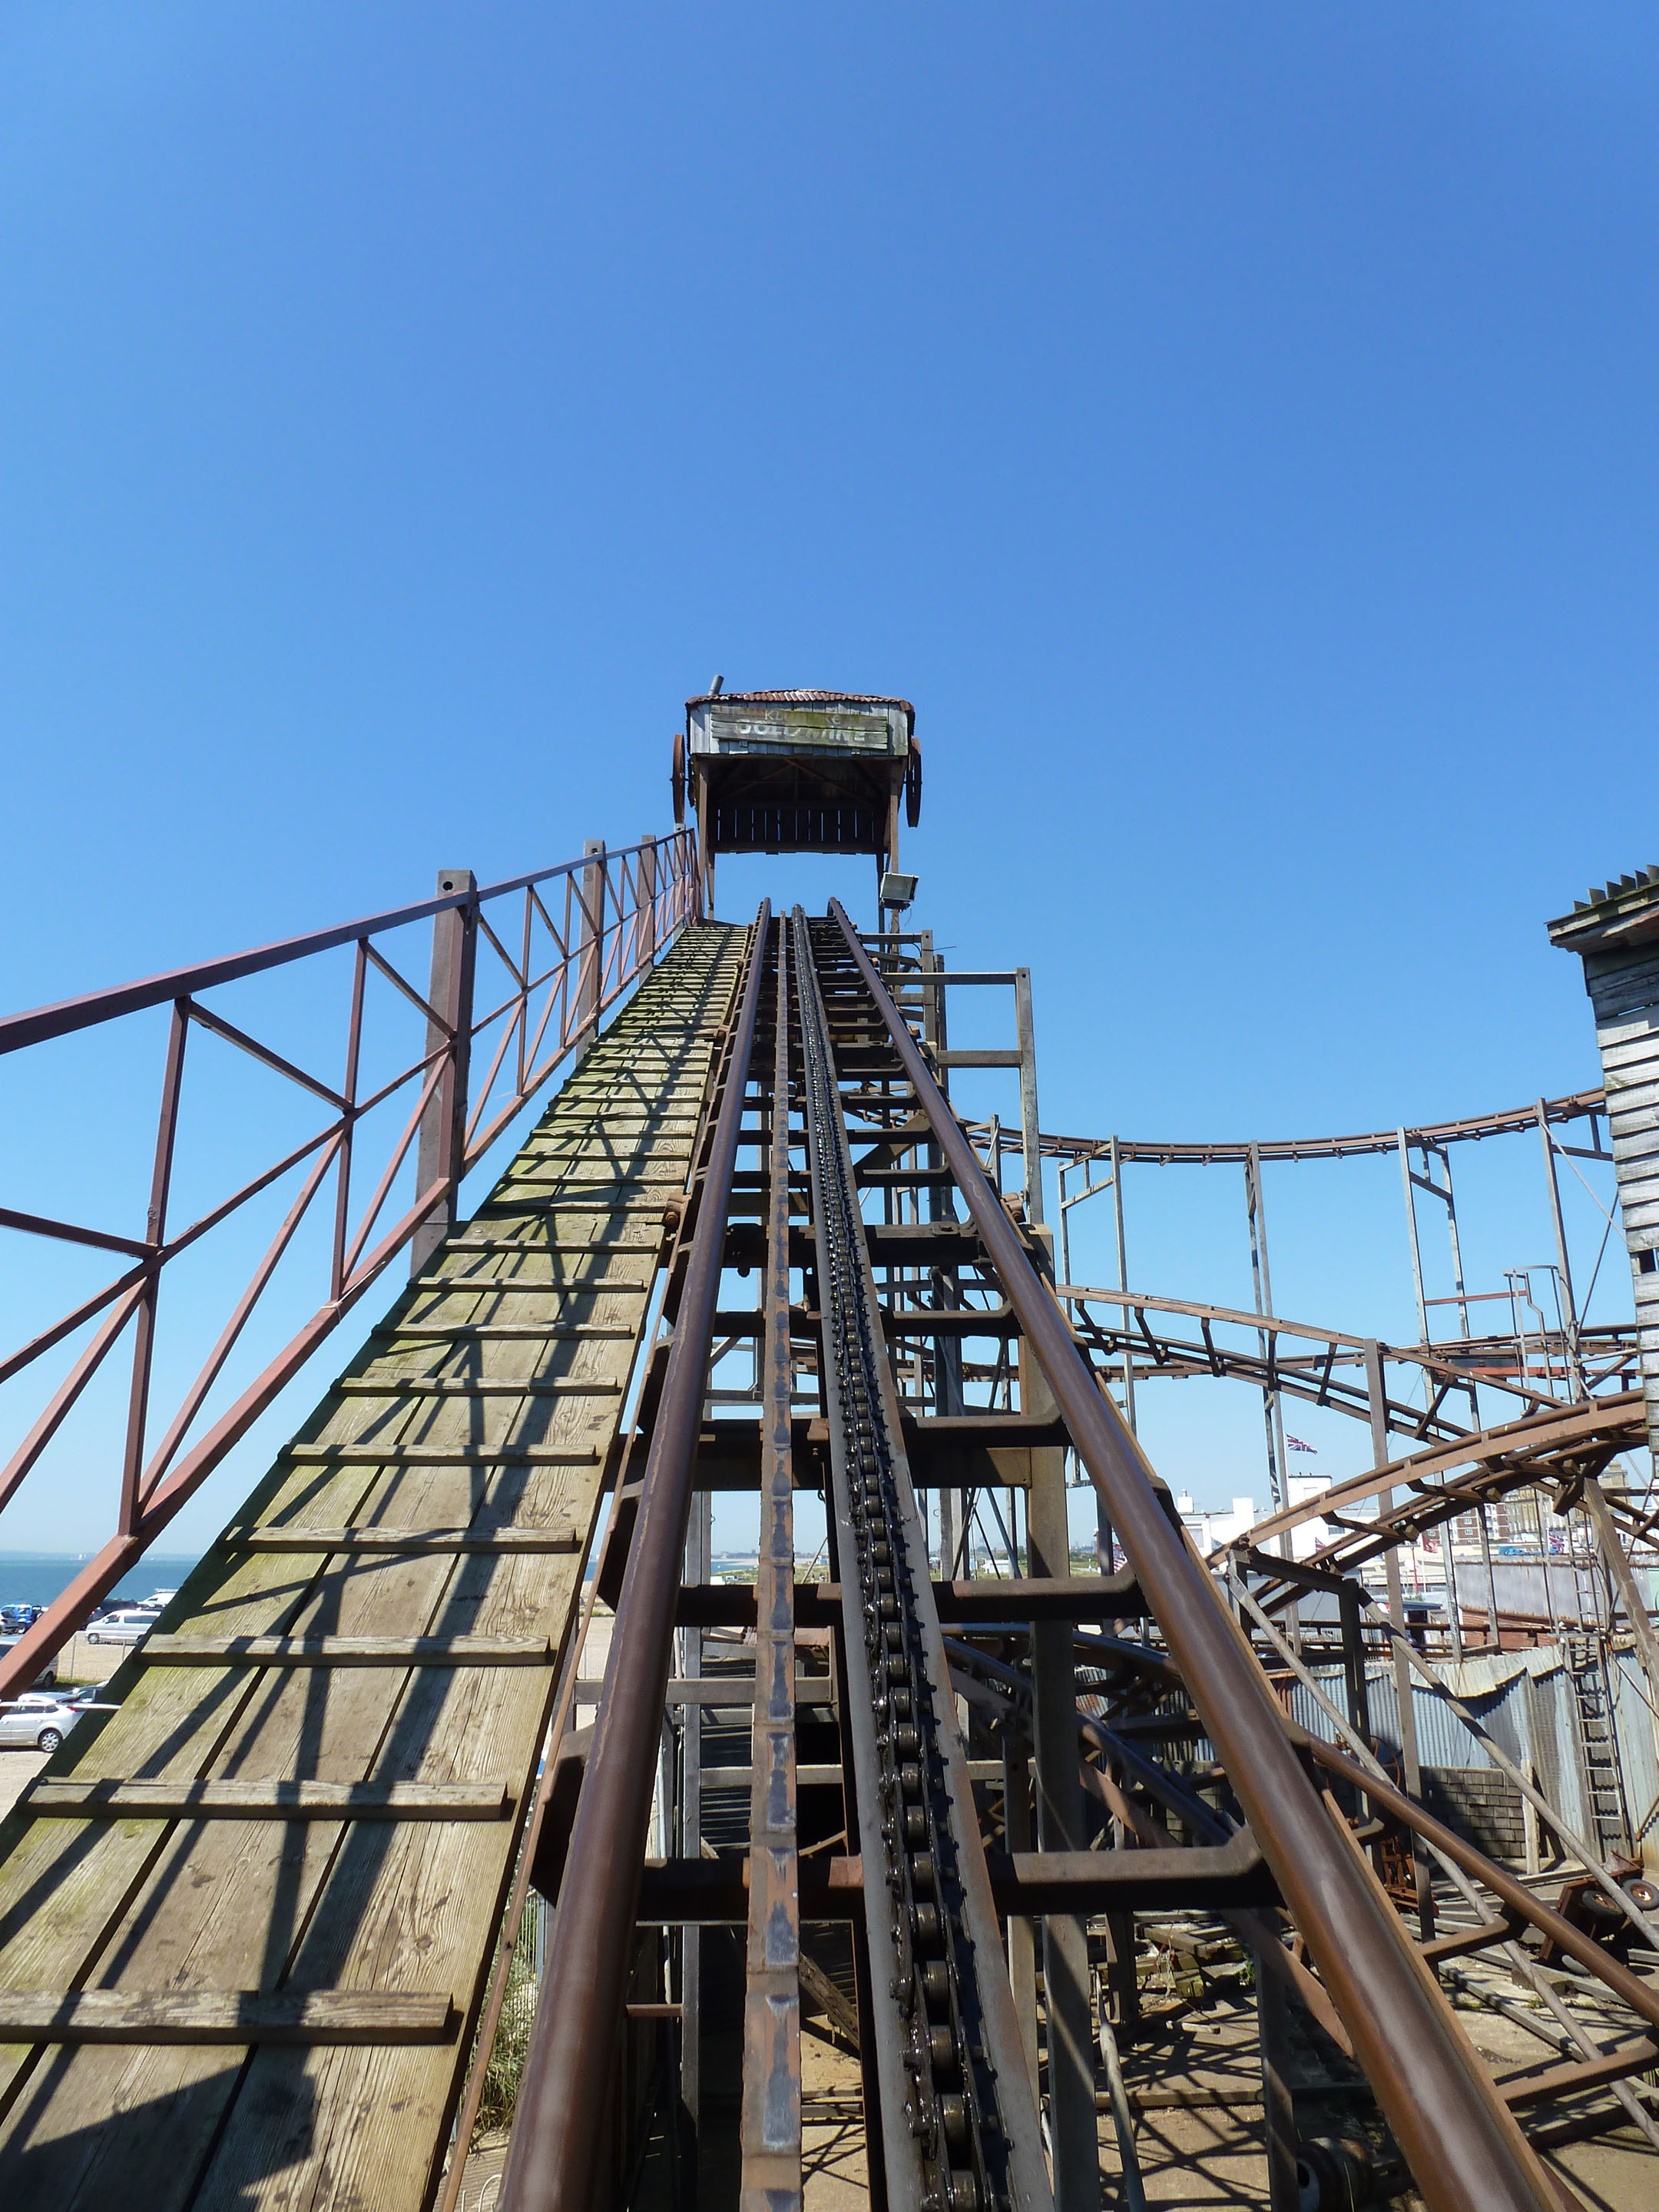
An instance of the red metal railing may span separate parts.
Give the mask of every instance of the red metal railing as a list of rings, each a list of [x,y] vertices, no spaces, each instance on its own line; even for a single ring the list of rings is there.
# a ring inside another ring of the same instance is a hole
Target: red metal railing
[[[132,1352],[114,1534],[40,1620],[0,1661],[0,1700],[26,1686],[138,1559],[407,1243],[416,1273],[452,1223],[461,1180],[698,907],[694,838],[680,830],[615,851],[591,843],[583,858],[480,890],[465,871],[442,871],[434,897],[380,915],[0,1019],[0,1057],[171,1006],[147,1218],[140,1236],[0,1206],[0,1229],[110,1253],[128,1265],[0,1358],[0,1387],[16,1384],[58,1347],[92,1329],[0,1471],[0,1511],[8,1504],[130,1330]],[[191,1030],[227,1042],[327,1109],[325,1121],[180,1230],[168,1222]],[[168,1266],[287,1177],[298,1184],[289,1209],[232,1305],[211,1349],[164,1419],[152,1402],[158,1312]],[[354,949],[342,1080],[325,1081],[204,1002],[204,993],[346,947]],[[204,1411],[297,1231],[332,1187],[326,1297],[199,1436]],[[421,1054],[360,1094],[367,1006],[371,991],[425,1022]],[[424,993],[402,974],[377,940],[429,917],[433,921],[431,978]],[[414,1196],[389,1227],[380,1225],[401,1174],[407,1182],[412,1157]],[[365,1121],[390,1107],[376,1123],[374,1187],[364,1202]],[[498,994],[480,991],[480,951]]]

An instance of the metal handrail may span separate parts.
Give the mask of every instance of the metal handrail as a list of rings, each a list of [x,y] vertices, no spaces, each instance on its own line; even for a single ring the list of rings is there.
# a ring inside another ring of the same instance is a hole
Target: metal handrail
[[[0,1361],[3,1385],[94,1322],[98,1324],[0,1472],[1,1510],[40,1462],[89,1384],[132,1324],[133,1357],[115,1533],[25,1637],[0,1657],[0,1701],[25,1688],[258,1419],[342,1318],[413,1239],[417,1267],[451,1223],[462,1179],[633,981],[700,908],[693,836],[684,830],[617,849],[592,845],[583,857],[479,889],[465,871],[443,871],[434,898],[0,1019],[0,1055],[171,1006],[148,1215],[143,1237],[16,1209],[0,1209],[0,1228],[112,1253],[131,1262],[99,1290],[51,1319]],[[167,1224],[191,1030],[210,1034],[327,1110],[326,1123],[179,1231]],[[229,1311],[212,1349],[171,1411],[160,1446],[149,1449],[158,1295],[168,1265],[287,1175],[303,1170],[298,1194]],[[199,1000],[206,990],[349,946],[356,951],[342,1082],[326,1082]],[[335,1204],[326,1297],[198,1441],[186,1442],[302,1222],[331,1182]],[[424,1024],[423,1050],[365,1096],[358,1095],[365,1010],[371,980],[382,980]],[[352,1178],[366,1117],[399,1097],[406,1110],[366,1204],[353,1205]],[[426,917],[434,920],[432,980],[422,991],[373,941]],[[505,997],[475,1018],[474,989],[480,942],[511,981]],[[518,957],[507,950],[512,925],[493,926],[483,909],[523,895]],[[416,1193],[388,1228],[381,1225],[398,1178],[413,1161]],[[473,1049],[496,1028],[500,1039],[482,1082],[469,1085]],[[544,895],[562,879],[563,905]]]
[[[443,895],[234,954],[0,1018],[0,1054],[263,971],[432,917],[449,909],[479,906],[511,893],[580,872],[592,863],[584,859],[561,863],[485,887]],[[613,861],[690,842],[689,832],[680,832],[607,851]]]

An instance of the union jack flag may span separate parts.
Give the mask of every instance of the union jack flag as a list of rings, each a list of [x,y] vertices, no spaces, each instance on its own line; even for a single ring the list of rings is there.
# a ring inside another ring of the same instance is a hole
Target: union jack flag
[[[1287,1433],[1286,1437],[1286,1444],[1290,1450],[1315,1454],[1317,1449]]]

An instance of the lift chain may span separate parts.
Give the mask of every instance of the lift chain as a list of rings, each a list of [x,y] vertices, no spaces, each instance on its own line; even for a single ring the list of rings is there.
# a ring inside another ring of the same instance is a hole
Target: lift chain
[[[935,1701],[916,1611],[916,1577],[928,1574],[927,1559],[914,1559],[911,1528],[898,1488],[879,1365],[884,1346],[871,1309],[854,1179],[814,958],[816,936],[799,907],[794,914],[810,1162],[826,1279],[820,1285],[833,1452],[843,1466],[852,1527],[840,1530],[843,1575],[849,1543],[857,1561],[867,1691],[875,1723],[877,1790],[896,1973],[890,1993],[902,2019],[908,2084],[902,2112],[921,2159],[924,2212],[1007,2212],[1009,2149],[986,2046],[975,1948],[963,1925],[963,1885]],[[833,958],[839,938],[826,929],[820,950]]]

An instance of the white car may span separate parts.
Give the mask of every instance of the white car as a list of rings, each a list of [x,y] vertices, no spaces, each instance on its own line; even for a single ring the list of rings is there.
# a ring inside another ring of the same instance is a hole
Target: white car
[[[90,1622],[83,1632],[89,1643],[137,1644],[155,1625],[160,1613],[145,1606],[119,1609],[105,1614]]]
[[[80,1711],[52,1694],[26,1693],[0,1709],[0,1747],[35,1748],[49,1753],[58,1749],[67,1733],[80,1717]]]
[[[35,1679],[32,1687],[37,1691],[51,1689],[58,1680],[56,1660],[49,1660]],[[16,1635],[0,1635],[0,1656],[13,1649],[21,1639]]]

